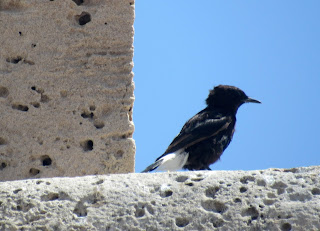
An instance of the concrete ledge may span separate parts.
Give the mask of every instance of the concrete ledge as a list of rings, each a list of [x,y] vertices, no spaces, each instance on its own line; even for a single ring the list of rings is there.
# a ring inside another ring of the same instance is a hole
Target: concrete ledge
[[[274,169],[250,171],[210,171],[143,174],[125,174],[98,176],[90,176],[71,178],[60,178],[25,180],[0,183],[0,230],[215,230],[280,230],[320,230],[320,182],[319,178],[320,166],[289,169]]]

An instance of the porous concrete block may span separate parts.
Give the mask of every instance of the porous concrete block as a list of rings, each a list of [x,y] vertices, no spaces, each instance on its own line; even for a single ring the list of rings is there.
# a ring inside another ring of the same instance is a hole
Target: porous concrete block
[[[91,174],[120,173],[134,172],[134,163],[135,146],[132,136],[134,129],[132,120],[133,92],[134,87],[132,70],[133,44],[134,0],[0,0],[0,131],[0,180],[7,180],[61,176],[79,176]]]
[[[290,169],[270,169],[262,171],[210,171],[159,173],[129,174],[116,174],[105,176],[90,176],[71,178],[58,178],[25,180],[0,183],[0,230],[127,230],[157,230],[161,231],[166,230],[257,230],[287,231],[292,230],[320,230],[320,166]]]

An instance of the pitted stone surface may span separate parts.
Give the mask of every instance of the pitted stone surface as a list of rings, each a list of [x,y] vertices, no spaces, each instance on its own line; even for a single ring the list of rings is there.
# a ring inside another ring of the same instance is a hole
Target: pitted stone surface
[[[6,182],[0,183],[0,230],[170,230],[320,230],[320,222],[319,218],[320,210],[320,167],[305,167],[292,169],[270,169],[262,171],[210,171],[159,173],[131,174],[123,174],[103,176],[90,176],[71,178],[40,179]]]
[[[7,180],[61,176],[77,176],[97,174],[134,172],[134,163],[135,146],[132,136],[134,128],[132,120],[133,94],[134,85],[132,79],[134,0],[0,0],[0,7],[0,131],[0,181]]]

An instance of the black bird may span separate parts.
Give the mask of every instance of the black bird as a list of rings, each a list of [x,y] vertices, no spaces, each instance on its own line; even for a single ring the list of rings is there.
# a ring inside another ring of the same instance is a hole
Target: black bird
[[[157,158],[155,162],[146,168],[143,172],[149,172],[154,170],[173,171],[181,169],[181,168],[191,170],[212,170],[208,167],[218,160],[231,141],[235,130],[236,118],[236,114],[238,109],[242,104],[250,102],[253,103],[261,103],[260,101],[250,98],[240,89],[233,86],[223,85],[219,85],[209,92],[208,98],[206,100],[207,107],[187,121],[178,135],[174,139],[165,152],[161,156]]]

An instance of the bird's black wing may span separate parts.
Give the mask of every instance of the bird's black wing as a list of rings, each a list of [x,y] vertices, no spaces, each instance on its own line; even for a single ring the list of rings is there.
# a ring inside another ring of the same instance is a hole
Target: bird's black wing
[[[205,109],[197,114],[188,121],[186,123],[183,127],[179,134],[176,136],[163,155],[160,156],[157,160],[169,153],[174,152],[182,148],[186,148],[190,146],[206,139],[217,134],[219,132],[227,128],[231,124],[232,120],[230,116],[224,116],[221,114],[208,111]]]

